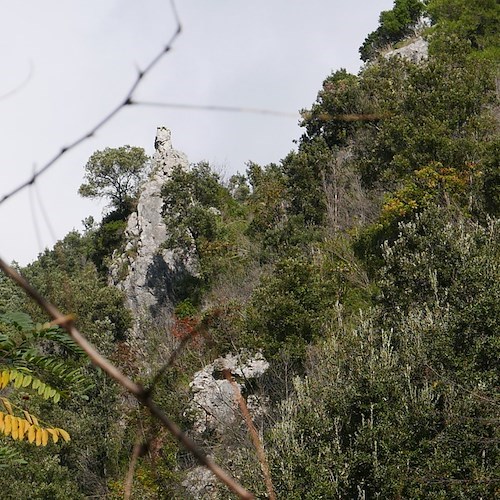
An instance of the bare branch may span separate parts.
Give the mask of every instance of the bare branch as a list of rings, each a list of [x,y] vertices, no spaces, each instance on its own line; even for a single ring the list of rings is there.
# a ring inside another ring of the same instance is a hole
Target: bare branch
[[[130,461],[128,470],[124,485],[124,500],[130,500],[131,496],[133,484],[133,479],[138,458],[142,455],[144,448],[140,435],[139,435],[135,443]]]
[[[48,301],[35,289],[29,284],[27,280],[0,258],[0,269],[12,280],[17,284],[43,309],[68,332],[73,339],[86,353],[92,363],[100,368],[129,392],[157,418],[171,433],[200,463],[206,467],[222,482],[242,499],[254,499],[253,495],[245,489],[220,467],[191,439],[172,421],[162,411],[154,402],[150,396],[150,392],[124,375],[120,370],[98,352],[83,336],[74,325],[71,317],[65,316],[52,304]]]
[[[225,377],[230,383],[239,406],[255,447],[268,492],[269,498],[272,500],[276,500],[276,497],[265,452],[264,448],[260,439],[245,401],[238,385],[235,381],[229,369],[224,369],[223,373]]]
[[[192,338],[192,335],[187,335],[172,352],[168,360],[157,373],[154,377],[153,380],[149,386],[148,391],[151,396],[156,385],[167,369],[171,367],[179,355]]]

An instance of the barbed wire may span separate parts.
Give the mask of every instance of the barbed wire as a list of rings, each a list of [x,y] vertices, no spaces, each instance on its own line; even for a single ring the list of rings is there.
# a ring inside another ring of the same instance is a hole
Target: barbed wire
[[[296,113],[259,108],[219,105],[207,105],[178,103],[158,102],[142,101],[132,101],[128,104],[133,105],[155,107],[160,107],[176,109],[182,109],[204,111],[211,111],[230,112],[267,115],[291,118],[300,118],[300,114]]]
[[[0,95],[0,100],[2,100],[12,96],[13,95],[17,93],[28,84],[31,79],[33,75],[33,65],[32,61],[29,61],[29,70],[27,75],[24,80],[13,88],[5,93],[5,94]]]
[[[124,108],[132,104],[133,97],[138,87],[144,79],[167,53],[171,51],[173,44],[182,31],[182,26],[178,14],[174,0],[170,0],[171,7],[176,25],[175,31],[170,39],[167,43],[150,61],[143,70],[138,69],[138,73],[136,78],[121,102],[99,121],[88,131],[68,145],[61,148],[59,152],[46,163],[32,174],[33,175],[0,198],[0,205],[29,186],[36,182],[37,179],[46,172],[61,158],[70,151],[82,143],[94,136],[96,132],[111,120]]]

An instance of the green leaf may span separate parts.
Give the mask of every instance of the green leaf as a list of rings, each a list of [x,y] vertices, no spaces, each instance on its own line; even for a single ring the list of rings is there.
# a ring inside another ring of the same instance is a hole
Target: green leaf
[[[0,315],[0,320],[7,324],[12,324],[20,330],[24,332],[28,331],[33,330],[34,326],[33,322],[31,318],[28,314],[21,312],[7,312]]]

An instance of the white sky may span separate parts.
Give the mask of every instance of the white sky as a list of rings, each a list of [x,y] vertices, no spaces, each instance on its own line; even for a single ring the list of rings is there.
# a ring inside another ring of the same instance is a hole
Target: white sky
[[[166,43],[176,26],[168,0],[77,0],[62,2],[58,0],[26,0],[19,2],[0,0],[0,60],[3,70],[0,77],[0,198],[31,175],[34,167],[41,167],[64,146],[78,138],[122,100],[135,78],[138,67],[143,67]],[[380,11],[392,8],[393,0],[176,0],[183,29],[172,50],[148,76],[138,90],[136,99],[148,101],[263,108],[293,113],[311,106],[325,77],[343,67],[356,74],[360,67],[358,49],[367,34],[377,27]],[[261,164],[277,162],[291,150],[302,132],[296,118],[161,108],[134,107],[124,109],[93,138],[71,151],[38,180],[35,188],[29,188],[0,205],[0,256],[8,261],[14,260],[24,265],[73,229],[81,229],[81,221],[90,214],[99,219],[105,203],[80,198],[77,193],[87,159],[95,150],[125,145],[140,146],[152,155],[156,127],[162,125],[171,129],[173,146],[187,154],[190,161],[208,160],[215,168],[227,173],[244,172],[248,159]]]

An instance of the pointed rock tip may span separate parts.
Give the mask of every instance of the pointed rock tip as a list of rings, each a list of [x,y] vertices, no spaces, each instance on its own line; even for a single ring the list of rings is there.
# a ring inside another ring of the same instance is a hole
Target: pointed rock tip
[[[169,128],[162,126],[157,127],[157,132],[155,142],[155,150],[160,150],[172,149],[171,136],[171,132]]]

